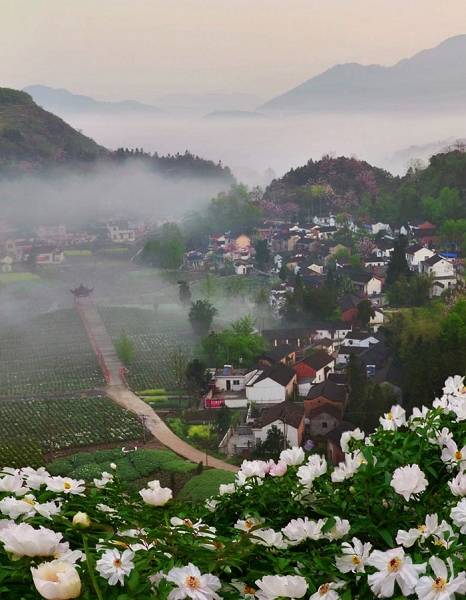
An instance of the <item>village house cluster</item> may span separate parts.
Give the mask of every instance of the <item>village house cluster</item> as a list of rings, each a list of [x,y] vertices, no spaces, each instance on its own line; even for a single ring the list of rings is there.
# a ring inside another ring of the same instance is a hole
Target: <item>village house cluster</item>
[[[439,243],[434,225],[427,222],[406,225],[395,231],[383,223],[356,225],[349,215],[344,222],[330,214],[307,225],[266,221],[250,236],[227,233],[211,237],[205,248],[186,253],[184,266],[189,269],[215,271],[230,263],[237,275],[261,274],[278,281],[277,274],[286,275],[270,290],[269,305],[278,320],[299,274],[302,285],[318,289],[326,284],[330,264],[338,276],[348,280],[350,290],[338,296],[339,321],[315,322],[306,327],[263,330],[261,334],[268,340],[270,349],[258,359],[254,368],[244,369],[237,365],[226,365],[221,369],[212,369],[209,389],[204,399],[206,410],[223,406],[241,411],[241,421],[229,429],[220,444],[220,450],[228,455],[248,455],[259,441],[264,441],[273,425],[283,433],[288,445],[319,445],[325,449],[330,459],[338,461],[341,457],[339,442],[342,432],[356,425],[344,421],[348,402],[347,367],[354,354],[371,382],[388,385],[396,395],[401,396],[401,370],[387,344],[382,329],[388,302],[384,289],[388,265],[398,236],[407,236],[406,259],[410,271],[430,276],[430,297],[439,296],[446,290],[453,289],[462,278],[463,261],[454,253],[435,251]],[[270,256],[268,273],[256,268],[253,240],[266,240]],[[362,327],[358,319],[358,307],[363,300],[369,300],[372,313],[366,327]],[[342,230],[351,232],[352,244],[345,244],[338,233]],[[358,265],[352,260],[357,249]]]
[[[51,225],[41,225],[27,231],[22,230],[4,221],[0,221],[0,272],[6,273],[26,271],[32,267],[44,265],[60,265],[65,262],[67,254],[72,255],[81,250],[95,250],[107,246],[125,245],[132,244],[143,236],[148,228],[144,223],[115,219],[77,228],[69,228],[65,224]]]

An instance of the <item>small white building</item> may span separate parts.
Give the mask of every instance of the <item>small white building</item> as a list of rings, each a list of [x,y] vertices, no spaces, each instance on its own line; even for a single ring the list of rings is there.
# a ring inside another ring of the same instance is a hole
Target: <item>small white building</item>
[[[430,276],[432,279],[432,285],[430,293],[430,297],[439,296],[447,290],[455,287],[457,283],[457,279],[454,265],[451,261],[435,253],[434,256],[432,256],[421,263],[421,272],[426,275]]]
[[[237,275],[243,275],[241,276],[247,275],[252,272],[253,268],[253,265],[245,261],[238,261],[234,263],[234,268],[236,276]]]
[[[265,370],[258,370],[246,385],[246,395],[248,402],[254,402],[257,404],[272,404],[286,401],[293,395],[297,381],[296,373],[289,367],[281,363],[278,363]]]
[[[435,252],[419,244],[414,244],[416,245],[409,246],[406,251],[406,259],[410,270],[415,271],[421,271],[421,263],[431,257],[435,255]]]
[[[41,248],[38,252],[35,257],[35,261],[37,265],[58,265],[63,263],[65,259],[63,250],[61,250],[54,248]]]
[[[134,242],[136,238],[136,230],[129,225],[127,221],[119,221],[107,224],[107,228],[109,236],[112,242],[116,243],[129,242]]]

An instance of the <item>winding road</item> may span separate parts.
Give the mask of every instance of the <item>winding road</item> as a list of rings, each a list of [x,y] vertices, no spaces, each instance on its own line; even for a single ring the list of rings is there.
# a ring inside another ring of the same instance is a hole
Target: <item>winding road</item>
[[[144,419],[146,427],[159,442],[177,454],[195,463],[202,463],[203,465],[236,473],[239,469],[235,466],[213,457],[193,447],[177,436],[151,407],[128,388],[121,375],[123,366],[118,357],[110,336],[99,313],[91,299],[81,297],[75,304],[93,349],[97,356],[107,380],[106,393],[114,402],[126,409],[131,411]]]

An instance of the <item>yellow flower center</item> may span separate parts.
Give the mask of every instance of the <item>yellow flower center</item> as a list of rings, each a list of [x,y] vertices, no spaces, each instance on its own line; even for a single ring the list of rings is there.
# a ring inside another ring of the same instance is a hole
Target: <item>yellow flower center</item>
[[[114,567],[118,569],[119,568],[121,567],[122,563],[121,559],[117,558],[113,561],[113,563]]]
[[[426,525],[422,524],[417,527],[418,530],[421,534],[426,532],[427,530],[427,529]]]
[[[245,528],[248,530],[255,526],[253,521],[248,519],[248,520],[245,521]]]
[[[323,596],[326,594],[327,594],[330,589],[330,585],[327,583],[324,584],[320,586],[318,591],[321,596]]]
[[[359,556],[357,555],[353,555],[351,560],[353,565],[359,565],[361,564],[361,560]]]
[[[188,576],[185,581],[185,583],[188,588],[195,589],[199,589],[200,587],[200,581],[197,577],[193,576]]]
[[[393,416],[392,412],[388,412],[386,415],[387,420],[393,420]]]
[[[438,591],[442,591],[445,589],[447,582],[444,578],[440,577],[438,577],[433,581],[432,588],[432,589]]]
[[[52,571],[53,570],[47,570],[41,574],[41,578],[47,581],[57,583],[59,580],[57,573]]]
[[[32,506],[33,506],[37,503],[36,502],[33,498],[23,498],[23,502],[24,502]]]
[[[458,450],[455,453],[455,459],[457,460],[461,460],[462,458],[462,452]]]
[[[64,489],[67,490],[68,490],[72,488],[72,485],[68,482],[64,482]]]
[[[193,525],[192,521],[188,518],[187,518],[183,520],[184,525],[187,527],[192,528],[193,526]]]
[[[402,563],[401,559],[397,557],[390,559],[388,566],[388,570],[390,573],[394,573],[399,571],[401,567]]]
[[[437,537],[434,542],[435,545],[443,547],[446,547],[447,545],[444,539]]]
[[[256,593],[256,589],[251,586],[250,586],[246,584],[244,588],[243,593],[246,594],[254,595]]]

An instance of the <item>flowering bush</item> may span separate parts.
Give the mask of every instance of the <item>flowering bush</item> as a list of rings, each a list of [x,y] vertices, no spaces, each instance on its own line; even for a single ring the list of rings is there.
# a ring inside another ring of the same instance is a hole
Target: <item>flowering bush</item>
[[[294,448],[283,451],[278,462],[244,461],[234,483],[221,485],[217,495],[201,505],[179,503],[155,480],[134,496],[123,488],[113,466],[91,485],[79,480],[52,476],[44,469],[3,469],[0,478],[0,593],[1,599],[131,599],[192,600],[306,598],[321,600],[416,597],[427,600],[447,600],[466,595],[466,393],[462,377],[448,378],[442,399],[435,399],[432,408],[415,409],[409,419],[399,405],[380,419],[381,426],[367,438],[360,430],[343,434],[342,443],[346,459],[332,469],[323,457]]]

